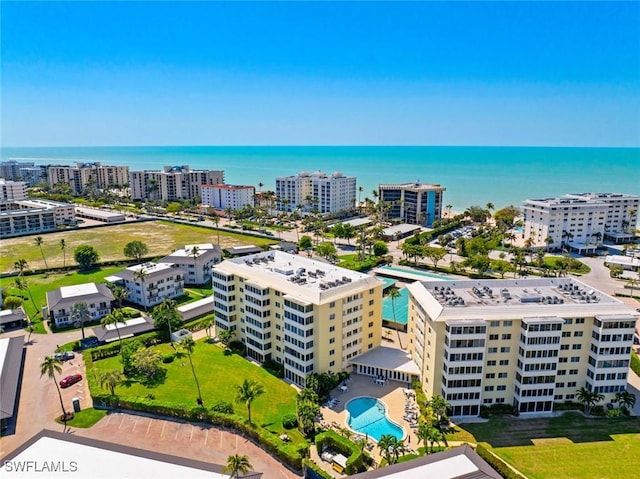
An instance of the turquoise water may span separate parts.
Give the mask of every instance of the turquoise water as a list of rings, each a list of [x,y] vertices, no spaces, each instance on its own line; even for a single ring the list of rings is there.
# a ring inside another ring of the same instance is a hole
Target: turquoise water
[[[414,275],[423,276],[426,278],[447,281],[453,280],[453,278],[448,277],[444,275],[434,274],[411,269],[391,266],[383,266],[377,269],[380,271],[393,271],[414,274]]]
[[[377,399],[372,397],[356,398],[348,402],[345,407],[349,414],[347,422],[348,426],[356,432],[367,435],[377,441],[384,435],[390,434],[401,440],[404,436],[404,430],[396,424],[388,420],[386,416],[384,403]]]
[[[402,324],[407,324],[408,320],[408,307],[409,293],[407,288],[401,288],[399,291],[400,296],[395,299],[395,320],[394,317],[394,303],[389,296],[383,299],[383,307],[382,316],[384,320],[395,322]]]
[[[301,170],[339,171],[358,177],[358,185],[363,187],[362,199],[373,196],[371,192],[381,182],[406,182],[418,180],[446,186],[443,203],[459,211],[472,204],[484,205],[490,201],[497,207],[520,203],[527,198],[538,198],[585,191],[640,193],[640,148],[544,148],[522,147],[373,147],[364,146],[342,147],[251,147],[169,146],[164,147],[56,147],[26,148],[4,147],[0,149],[0,159],[28,159],[43,163],[69,164],[75,161],[100,161],[105,164],[128,165],[135,170],[158,169],[165,165],[189,165],[193,168],[224,169],[228,184],[264,184],[264,189],[275,189],[275,177],[294,174]]]
[[[384,282],[383,289],[385,289],[395,284],[396,282],[396,280],[390,278],[378,277],[378,279],[383,281]]]

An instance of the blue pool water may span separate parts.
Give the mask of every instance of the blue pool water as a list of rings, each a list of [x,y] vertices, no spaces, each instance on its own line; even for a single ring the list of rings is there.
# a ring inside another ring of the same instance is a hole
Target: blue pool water
[[[523,227],[519,226],[513,228],[513,231],[516,233],[522,234],[524,231]]]
[[[391,272],[409,273],[427,278],[447,281],[454,280],[453,278],[450,278],[444,275],[429,273],[421,271],[415,269],[403,268],[392,266],[382,266],[377,270],[383,272]]]
[[[408,308],[409,292],[407,288],[402,288],[398,290],[400,296],[394,301],[388,296],[383,299],[383,309],[382,316],[384,320],[403,324],[407,324],[408,320]],[[394,313],[394,305],[395,307],[395,316]]]
[[[404,430],[399,426],[391,421],[386,417],[385,406],[380,400],[372,397],[361,397],[350,400],[345,406],[349,414],[347,421],[348,426],[355,431],[361,434],[365,434],[377,441],[384,435],[390,434],[401,440],[404,435]]]

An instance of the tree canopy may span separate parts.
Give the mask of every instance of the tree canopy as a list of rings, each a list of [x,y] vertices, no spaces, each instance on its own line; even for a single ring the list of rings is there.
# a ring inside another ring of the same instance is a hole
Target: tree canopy
[[[123,250],[124,255],[130,258],[133,258],[138,260],[145,256],[148,252],[148,248],[146,244],[138,240],[134,240],[126,244]]]
[[[79,266],[81,271],[89,270],[94,267],[99,260],[99,255],[97,251],[93,246],[89,245],[81,245],[74,249],[74,258],[76,262]]]

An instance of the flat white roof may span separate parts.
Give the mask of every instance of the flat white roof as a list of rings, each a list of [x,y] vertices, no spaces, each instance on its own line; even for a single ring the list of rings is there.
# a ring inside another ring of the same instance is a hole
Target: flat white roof
[[[354,218],[356,219],[347,220],[340,223],[345,224],[349,224],[355,227],[371,224],[372,222],[373,221],[368,218]]]
[[[79,207],[76,207],[76,212],[82,215],[92,215],[96,217],[107,219],[112,218],[124,218],[125,216],[123,213],[96,209]]]
[[[139,317],[137,318],[133,318],[124,322],[118,322],[117,325],[118,329],[120,329],[124,328],[128,326],[132,326],[145,323],[147,322],[144,317]],[[103,327],[107,330],[114,330],[116,329],[116,325],[112,324],[108,324]]]
[[[171,263],[145,263],[125,268],[128,270],[135,272],[142,270],[148,274],[151,274],[173,268]]]
[[[355,358],[351,359],[351,364],[359,364],[368,366],[377,367],[388,370],[392,370],[411,374],[420,375],[420,370],[411,358],[410,354],[405,351],[395,348],[380,346]]]
[[[196,246],[197,248],[197,253],[196,257],[199,257],[205,254],[209,251],[216,248],[210,243],[204,243],[206,244],[187,245],[183,248],[174,251],[167,256],[170,257],[188,257],[193,258],[192,252]]]
[[[619,264],[624,265],[636,266],[640,266],[640,258],[636,258],[628,256],[618,255],[609,255],[605,257],[605,263]]]
[[[32,470],[22,472],[18,472],[15,467],[9,473],[8,463],[4,462],[0,468],[3,477],[22,478],[47,477],[66,478],[70,479],[77,478],[107,479],[120,478],[153,479],[165,478],[216,479],[227,479],[228,475],[154,459],[147,458],[100,448],[83,444],[73,443],[49,437],[42,437],[11,460],[10,465],[32,463],[37,464],[41,470],[45,464],[60,465],[64,463],[66,467],[66,472],[60,469],[54,473],[36,473]],[[75,470],[71,469],[70,463],[75,463]]]
[[[406,233],[421,229],[419,225],[410,224],[406,223],[396,225],[383,229],[381,233],[386,236],[390,236],[394,235],[398,233]]]
[[[435,462],[390,474],[391,475],[384,475],[385,479],[422,479],[426,478],[449,479],[457,478],[471,473],[478,472],[479,468],[465,455],[459,455]]]
[[[202,299],[187,303],[178,307],[177,310],[183,312],[189,311],[209,304],[213,305],[213,296],[209,296]]]
[[[61,298],[70,298],[87,295],[96,294],[99,292],[95,283],[86,283],[82,284],[70,286],[64,286],[60,288]]]

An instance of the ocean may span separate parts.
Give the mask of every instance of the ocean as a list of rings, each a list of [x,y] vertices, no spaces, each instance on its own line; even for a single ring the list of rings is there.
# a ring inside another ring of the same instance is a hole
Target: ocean
[[[99,161],[104,164],[127,165],[133,170],[160,169],[165,165],[188,165],[194,169],[223,169],[227,184],[265,185],[261,189],[275,189],[275,177],[292,175],[304,170],[311,171],[320,170],[330,173],[337,171],[357,178],[358,185],[363,187],[361,198],[370,197],[379,183],[401,183],[417,181],[439,184],[445,187],[444,205],[452,205],[454,211],[461,211],[471,205],[485,205],[490,202],[498,208],[512,204],[517,206],[526,199],[556,196],[564,194],[596,191],[640,194],[640,148],[479,147],[379,146],[159,146],[151,147],[1,147],[0,154],[2,160],[14,159],[42,164],[72,164],[77,161]]]

